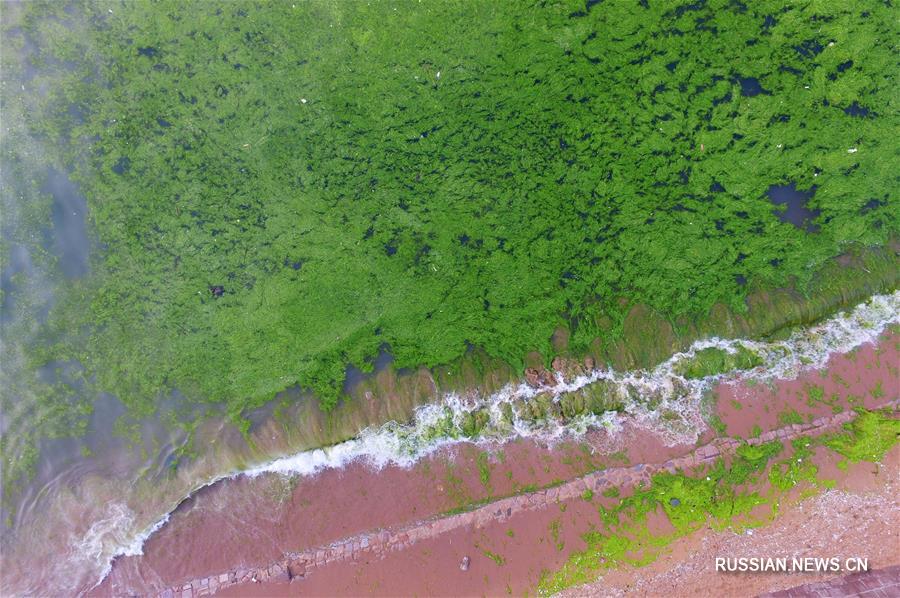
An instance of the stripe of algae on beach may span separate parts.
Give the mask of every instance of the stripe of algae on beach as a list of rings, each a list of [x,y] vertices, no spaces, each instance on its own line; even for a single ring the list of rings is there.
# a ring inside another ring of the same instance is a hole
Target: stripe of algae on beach
[[[575,585],[591,582],[607,571],[622,566],[640,567],[651,563],[674,541],[706,526],[715,530],[732,529],[737,531],[766,524],[778,515],[781,503],[791,499],[788,493],[799,486],[801,498],[834,486],[834,481],[820,478],[816,467],[810,459],[814,447],[821,446],[842,456],[844,465],[862,461],[879,462],[897,442],[900,435],[900,420],[892,409],[879,411],[860,410],[859,415],[841,431],[816,437],[802,436],[793,440],[785,458],[779,459],[786,451],[781,441],[740,446],[728,464],[720,458],[710,468],[687,472],[653,474],[649,486],[639,486],[634,493],[609,509],[599,505],[601,527],[582,536],[588,546],[586,550],[574,552],[558,571],[543,573],[538,589],[540,595],[549,595]],[[662,510],[673,529],[668,533],[652,532],[647,525],[647,515]],[[758,505],[770,505],[769,513],[761,515],[750,515]],[[762,494],[753,486],[769,481],[769,490]]]
[[[449,363],[474,345],[521,370],[528,350],[552,357],[551,335],[558,325],[569,329],[569,351],[585,352],[594,338],[615,339],[629,305],[645,304],[666,318],[702,318],[716,302],[741,312],[748,288],[806,287],[818,265],[848,248],[885,244],[896,234],[893,82],[892,10],[878,2],[601,2],[468,2],[90,3],[28,3],[18,27],[5,33],[39,67],[21,98],[4,88],[4,102],[23,103],[27,134],[41,140],[53,165],[70,173],[88,201],[90,230],[96,241],[89,277],[68,281],[28,355],[31,371],[52,361],[80,362],[89,387],[116,395],[135,417],[152,414],[162,396],[177,388],[190,404],[216,404],[236,420],[293,384],[314,390],[326,409],[337,403],[347,363],[369,370],[380,346],[389,346],[398,368]],[[766,196],[769,186],[790,184],[813,191],[807,221],[791,224]],[[41,421],[56,428],[77,429],[63,400]],[[5,159],[22,160],[10,138]]]

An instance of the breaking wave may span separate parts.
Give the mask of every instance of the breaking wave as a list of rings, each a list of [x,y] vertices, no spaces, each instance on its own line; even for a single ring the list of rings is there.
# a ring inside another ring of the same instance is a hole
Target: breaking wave
[[[526,437],[549,441],[582,435],[592,428],[620,429],[623,419],[627,418],[658,434],[670,444],[693,443],[707,426],[703,418],[702,399],[718,382],[739,377],[761,381],[796,378],[803,369],[823,367],[831,354],[847,352],[863,344],[875,341],[887,326],[900,320],[900,295],[899,291],[889,295],[877,295],[849,312],[843,312],[817,325],[797,330],[787,340],[771,342],[712,338],[695,342],[687,351],[678,353],[651,370],[640,370],[621,373],[611,369],[600,369],[566,380],[561,372],[555,372],[555,384],[535,388],[525,383],[509,385],[489,396],[447,394],[441,402],[420,407],[409,424],[390,422],[381,427],[363,430],[357,438],[335,445],[273,460],[235,474],[252,476],[268,473],[292,475],[311,475],[323,469],[341,467],[359,458],[377,469],[387,465],[408,466],[448,444],[466,441],[505,441],[517,437]],[[710,348],[730,356],[743,352],[753,356],[756,366],[745,370],[736,368],[693,379],[683,373],[684,366]],[[593,385],[603,385],[605,403],[619,406],[616,410],[577,413],[567,418],[563,405],[567,399]],[[466,434],[466,423],[475,414],[484,416],[476,434]],[[551,402],[537,410],[529,409],[530,403],[542,399]]]

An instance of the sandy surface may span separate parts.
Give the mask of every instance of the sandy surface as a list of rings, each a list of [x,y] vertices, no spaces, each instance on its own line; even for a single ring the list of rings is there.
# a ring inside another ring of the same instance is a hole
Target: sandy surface
[[[713,569],[716,556],[812,557],[866,557],[870,568],[880,568],[900,563],[900,504],[897,499],[900,468],[900,447],[895,447],[881,466],[861,462],[838,474],[836,489],[792,505],[784,504],[781,516],[770,525],[742,534],[705,529],[674,542],[662,557],[647,567],[614,571],[592,585],[569,589],[565,596],[746,596],[832,578],[840,574],[718,573]],[[590,522],[597,523],[596,508],[582,500],[572,500],[479,529],[458,530],[380,559],[335,563],[291,583],[244,584],[219,592],[224,596],[492,596],[533,594],[542,570],[560,567],[571,551],[585,548],[580,536]],[[466,572],[458,566],[467,555],[471,561]],[[492,559],[487,552],[503,559],[502,563]]]

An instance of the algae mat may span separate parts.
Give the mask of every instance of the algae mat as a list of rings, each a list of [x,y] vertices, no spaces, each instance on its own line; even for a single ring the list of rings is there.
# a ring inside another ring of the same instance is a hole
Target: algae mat
[[[882,2],[542,2],[471,2],[33,3],[5,8],[3,104],[13,124],[5,133],[3,270],[13,272],[20,246],[61,281],[45,314],[11,274],[2,295],[13,315],[6,332],[4,359],[21,365],[3,398],[34,393],[44,432],[58,437],[83,431],[97,393],[111,392],[136,416],[149,414],[177,388],[175,423],[199,416],[198,403],[222,405],[235,418],[293,384],[314,390],[327,408],[339,399],[347,363],[370,369],[380,347],[389,347],[398,368],[449,363],[475,345],[521,369],[528,350],[552,356],[551,334],[566,326],[573,353],[618,334],[627,307],[619,298],[649,305],[667,318],[701,317],[718,301],[741,311],[748,289],[807,284],[816,266],[851,246],[884,245],[896,232],[896,58],[890,49],[897,14]],[[64,172],[86,200],[89,264],[73,270],[42,241],[41,228],[58,209],[47,180]],[[79,364],[50,383],[38,373],[47,364]],[[796,206],[769,191],[802,190]]]

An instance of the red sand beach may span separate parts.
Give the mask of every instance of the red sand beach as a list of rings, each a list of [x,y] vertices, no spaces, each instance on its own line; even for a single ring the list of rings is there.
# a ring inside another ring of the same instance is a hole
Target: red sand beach
[[[827,575],[759,574],[755,576],[715,573],[714,558],[720,555],[777,555],[792,556],[823,555],[845,557],[865,555],[873,569],[900,563],[897,547],[900,540],[900,506],[896,501],[900,454],[895,448],[880,474],[874,474],[870,464],[857,464],[838,479],[838,489],[788,508],[774,524],[754,531],[752,535],[703,530],[672,545],[668,554],[647,567],[617,571],[589,586],[570,589],[565,596],[619,596],[627,593],[645,596],[744,596],[834,577]],[[456,530],[378,559],[340,562],[324,566],[303,580],[241,584],[220,591],[221,596],[302,596],[498,595],[534,593],[542,570],[561,566],[569,551],[585,548],[580,536],[586,529],[585,521],[596,520],[596,508],[578,497],[482,527]],[[458,566],[467,555],[471,558],[467,572]],[[498,564],[485,551],[503,558]]]
[[[274,475],[230,480],[203,490],[176,510],[168,523],[145,543],[143,556],[120,558],[93,595],[155,594],[290,595],[497,595],[534,593],[542,571],[558,569],[573,551],[585,548],[581,536],[597,521],[597,501],[615,501],[596,493],[592,503],[578,496],[587,486],[562,483],[588,475],[593,482],[627,487],[670,460],[702,459],[718,450],[713,431],[705,430],[697,445],[669,447],[647,431],[628,426],[615,437],[597,430],[578,442],[564,442],[551,447],[526,439],[502,444],[457,444],[408,468],[388,467],[376,471],[361,463],[293,480]],[[834,536],[870,558],[871,567],[900,563],[898,504],[895,497],[899,454],[896,446],[882,467],[863,462],[841,471],[819,454],[820,469],[838,482],[836,490],[786,509],[778,520],[750,536],[704,530],[675,542],[655,563],[637,570],[611,572],[599,583],[571,594],[616,595],[630,590],[642,595],[746,595],[816,581],[809,576],[767,575],[755,580],[709,572],[716,551],[786,546],[784,537],[801,536],[809,546],[826,548]],[[835,355],[821,371],[806,371],[799,379],[771,384],[722,384],[717,390],[717,412],[729,434],[748,438],[756,425],[760,433],[798,428],[784,422],[790,410],[823,424],[841,410],[849,417],[850,401],[860,401],[870,409],[898,399],[898,336],[886,334],[877,345],[865,345],[847,355]],[[292,563],[290,556],[342,542],[339,555],[322,552],[322,564],[308,568]],[[369,543],[394,532],[398,540],[388,549],[376,552]],[[454,513],[483,503],[477,523]],[[821,387],[828,402],[809,401],[809,386]],[[843,509],[839,517],[815,517],[831,507]],[[498,505],[510,505],[509,512],[491,512]],[[536,489],[561,484],[558,489],[534,493]]]

